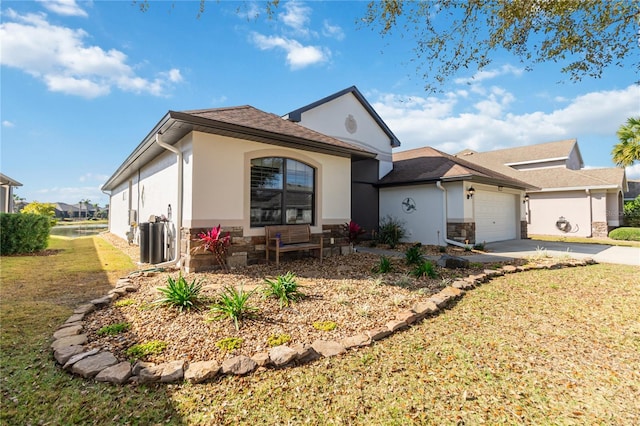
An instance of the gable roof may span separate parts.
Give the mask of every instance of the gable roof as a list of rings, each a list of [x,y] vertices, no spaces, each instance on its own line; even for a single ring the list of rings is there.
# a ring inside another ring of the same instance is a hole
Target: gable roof
[[[169,111],[156,125],[102,187],[102,190],[112,190],[129,176],[129,170],[136,170],[166,150],[155,143],[156,135],[162,135],[163,142],[173,146],[186,135],[193,131],[219,135],[246,140],[345,157],[356,158],[374,158],[375,154],[355,145],[331,137],[284,119],[277,115],[265,112],[248,105],[241,106],[183,111]]]
[[[448,181],[467,180],[510,187],[518,189],[534,189],[531,185],[481,166],[450,155],[430,147],[424,147],[393,154],[393,170],[379,181],[379,186],[390,186],[432,183],[439,181]]]
[[[513,178],[526,182],[531,185],[539,188],[538,191],[556,191],[586,189],[605,189],[626,188],[626,180],[624,168],[616,168],[586,169],[574,170],[560,167],[520,170],[510,167],[506,164],[533,162],[544,160],[567,158],[573,149],[579,151],[576,139],[562,141],[479,153],[471,150],[465,150],[458,153],[455,157],[486,167]],[[528,159],[523,155],[531,155]]]
[[[307,105],[297,109],[285,115],[287,119],[293,122],[300,122],[302,118],[303,113],[350,93],[354,96],[371,116],[378,125],[389,138],[392,147],[400,147],[400,142],[398,139],[357,88],[355,85],[347,88],[326,97]]]
[[[0,174],[0,185],[5,186],[11,186],[15,187],[24,186],[19,182],[1,173]]]
[[[582,167],[583,161],[577,143],[577,139],[568,139],[559,141],[516,147],[484,152],[478,152],[471,150],[464,150],[455,155],[458,157],[465,158],[471,156],[476,158],[480,157],[483,162],[489,162],[504,165],[534,163],[553,160],[567,160],[574,148],[577,152]],[[475,159],[471,160],[475,162]]]

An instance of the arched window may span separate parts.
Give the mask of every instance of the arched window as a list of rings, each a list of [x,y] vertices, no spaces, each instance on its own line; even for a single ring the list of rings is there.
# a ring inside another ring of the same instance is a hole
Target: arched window
[[[313,224],[315,220],[314,216],[315,196],[315,170],[311,166],[289,158],[271,157],[251,159],[251,182],[250,223],[251,227],[259,227],[269,225],[292,224]]]

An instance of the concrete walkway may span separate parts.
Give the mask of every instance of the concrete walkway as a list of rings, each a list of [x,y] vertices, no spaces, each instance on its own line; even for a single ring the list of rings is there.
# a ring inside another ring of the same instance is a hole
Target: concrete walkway
[[[487,243],[485,247],[486,253],[476,253],[463,256],[471,262],[492,263],[490,262],[510,261],[517,258],[529,258],[544,255],[544,256],[561,257],[568,256],[575,259],[591,258],[600,263],[607,263],[640,266],[640,247],[626,247],[595,244],[553,242],[527,239],[525,240],[512,240],[500,242]],[[405,255],[401,252],[370,247],[363,247],[357,246],[356,251],[382,255],[400,257]],[[441,256],[425,256],[431,260],[436,260]]]

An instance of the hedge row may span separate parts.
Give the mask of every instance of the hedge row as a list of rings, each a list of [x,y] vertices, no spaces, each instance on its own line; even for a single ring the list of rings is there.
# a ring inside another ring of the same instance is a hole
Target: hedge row
[[[51,225],[50,218],[46,216],[34,214],[10,213],[0,213],[0,254],[5,255],[28,253],[39,251],[44,249],[48,246],[49,233]]]
[[[616,240],[636,241],[640,241],[640,228],[625,227],[621,227],[613,230],[609,233],[609,238]]]

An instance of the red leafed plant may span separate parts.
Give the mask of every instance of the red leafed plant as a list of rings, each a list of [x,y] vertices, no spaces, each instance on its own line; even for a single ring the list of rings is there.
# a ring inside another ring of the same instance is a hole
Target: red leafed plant
[[[355,222],[351,221],[343,225],[347,238],[351,244],[357,243],[359,236],[365,233],[365,229]]]
[[[222,236],[221,225],[216,226],[218,227],[214,227],[209,231],[200,233],[198,236],[203,248],[213,254],[218,263],[224,271],[228,271],[226,263],[226,257],[230,243],[230,235],[228,231],[225,236]]]

